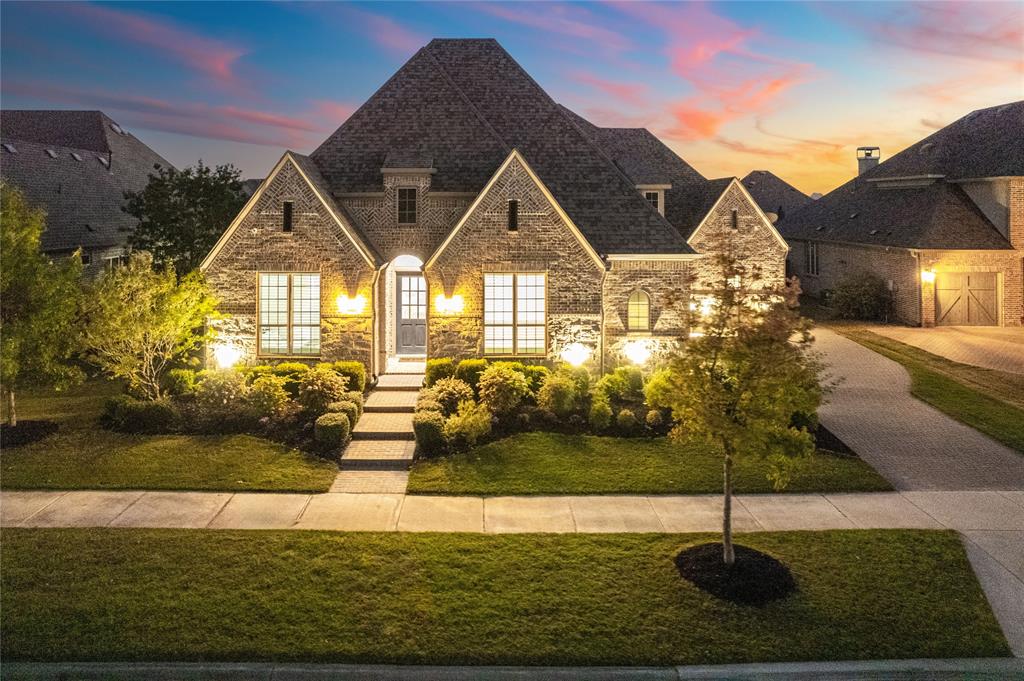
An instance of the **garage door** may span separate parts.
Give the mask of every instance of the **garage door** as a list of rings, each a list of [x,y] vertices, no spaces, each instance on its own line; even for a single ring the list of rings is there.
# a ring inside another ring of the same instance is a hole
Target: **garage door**
[[[985,326],[998,324],[998,307],[997,272],[965,273],[939,272],[936,276],[936,325],[964,325]]]

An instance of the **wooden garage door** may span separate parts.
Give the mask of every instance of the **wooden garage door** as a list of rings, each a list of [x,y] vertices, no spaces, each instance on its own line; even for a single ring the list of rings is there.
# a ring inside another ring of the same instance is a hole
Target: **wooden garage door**
[[[936,275],[936,325],[964,325],[985,326],[998,324],[998,305],[997,272],[965,273],[941,272]]]

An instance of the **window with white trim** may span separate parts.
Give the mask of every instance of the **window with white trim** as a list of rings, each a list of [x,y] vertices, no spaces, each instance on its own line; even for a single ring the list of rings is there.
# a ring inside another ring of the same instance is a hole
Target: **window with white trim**
[[[283,355],[314,356],[320,354],[320,273],[260,273],[259,278],[259,355]]]
[[[819,275],[819,260],[817,247],[817,243],[813,242],[807,242],[805,249],[805,270],[808,275],[816,276]]]
[[[637,290],[632,293],[628,299],[627,312],[627,331],[650,331],[650,296],[645,292],[641,290]]]
[[[541,273],[499,273],[484,275],[484,353],[491,355],[546,355],[546,276]]]

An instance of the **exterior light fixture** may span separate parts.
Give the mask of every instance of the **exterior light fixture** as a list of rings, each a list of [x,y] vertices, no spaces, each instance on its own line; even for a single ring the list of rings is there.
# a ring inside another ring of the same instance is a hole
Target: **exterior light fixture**
[[[346,315],[355,315],[360,314],[365,311],[367,303],[366,297],[361,294],[351,297],[342,293],[336,298],[336,303],[339,314]]]
[[[451,315],[460,314],[464,308],[464,301],[463,296],[459,295],[446,296],[442,294],[438,294],[435,298],[435,308],[441,315]]]
[[[225,344],[219,344],[213,347],[214,358],[219,369],[228,369],[233,367],[240,361],[242,354],[241,350],[237,346]]]
[[[930,284],[935,282],[936,274],[934,270],[925,269],[921,271],[921,278],[922,282]]]
[[[578,342],[574,342],[564,347],[560,354],[561,359],[573,366],[580,366],[589,359],[592,353],[590,348]]]
[[[623,353],[632,364],[641,365],[646,364],[650,358],[652,354],[650,343],[645,340],[634,340],[626,343],[623,349]]]

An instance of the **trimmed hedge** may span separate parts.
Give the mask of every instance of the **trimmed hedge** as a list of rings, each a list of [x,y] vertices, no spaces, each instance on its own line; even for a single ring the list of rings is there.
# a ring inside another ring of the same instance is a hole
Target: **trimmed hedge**
[[[344,413],[348,418],[350,426],[354,428],[360,417],[358,406],[353,402],[346,400],[341,400],[327,404],[327,413]]]
[[[315,422],[314,429],[314,438],[319,445],[326,449],[331,450],[339,448],[348,440],[351,430],[351,424],[347,415],[338,411],[321,415]]]
[[[446,443],[444,431],[445,417],[438,411],[419,411],[413,415],[413,428],[419,449],[424,455],[431,456],[440,455],[446,451]]]
[[[456,368],[454,377],[467,383],[473,388],[475,393],[477,390],[480,376],[487,367],[489,362],[485,359],[466,359],[459,362]]]
[[[347,388],[351,391],[357,392],[361,394],[365,392],[366,388],[367,378],[366,369],[362,362],[356,361],[337,361],[331,365],[334,371],[348,379]]]
[[[455,361],[451,358],[436,358],[426,360],[425,379],[425,383],[426,387],[430,387],[440,379],[451,378],[455,376]]]
[[[180,428],[182,423],[181,414],[176,405],[168,400],[139,400],[127,395],[119,395],[106,400],[100,422],[108,428],[120,432],[138,434],[154,434],[174,432]]]

